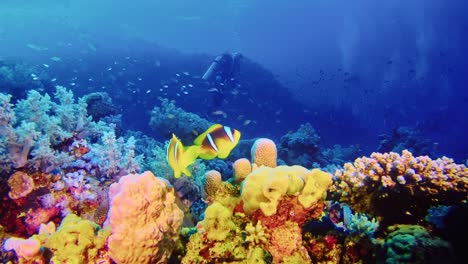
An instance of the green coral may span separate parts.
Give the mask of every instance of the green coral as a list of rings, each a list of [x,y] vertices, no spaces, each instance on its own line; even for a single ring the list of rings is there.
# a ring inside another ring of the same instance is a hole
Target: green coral
[[[353,234],[357,234],[360,236],[366,236],[370,238],[374,236],[375,231],[378,229],[379,225],[378,221],[374,218],[370,219],[364,214],[358,213],[356,214],[352,214],[349,221],[348,225],[346,226],[349,231]]]
[[[432,237],[424,227],[416,225],[396,225],[388,228],[389,234],[384,241],[380,240],[377,242],[380,247],[380,262],[385,263],[453,263],[453,257],[451,253],[450,245],[445,241],[437,237]]]

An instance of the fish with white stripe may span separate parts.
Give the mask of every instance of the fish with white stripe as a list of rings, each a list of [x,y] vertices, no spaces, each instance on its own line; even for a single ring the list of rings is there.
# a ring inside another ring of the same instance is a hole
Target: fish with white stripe
[[[174,177],[179,178],[183,174],[191,177],[191,174],[187,167],[195,162],[197,158],[209,160],[216,158],[224,159],[228,157],[233,149],[238,144],[241,135],[238,130],[218,124],[214,124],[203,133],[196,138],[193,146],[184,147],[181,141],[174,135],[173,136],[169,144],[167,151],[167,160],[169,164],[174,171]]]

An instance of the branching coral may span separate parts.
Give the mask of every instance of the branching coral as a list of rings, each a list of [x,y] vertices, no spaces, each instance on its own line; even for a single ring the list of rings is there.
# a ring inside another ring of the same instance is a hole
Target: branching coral
[[[428,208],[432,206],[446,203],[451,204],[467,200],[468,184],[468,169],[463,165],[455,164],[453,160],[445,157],[433,160],[426,156],[415,157],[408,151],[403,151],[402,155],[395,153],[374,153],[369,157],[356,158],[354,164],[346,163],[343,170],[337,170],[335,174],[336,180],[332,189],[332,194],[338,194],[340,201],[349,204],[354,211],[367,213],[384,219],[387,223],[415,223],[423,218]]]
[[[90,151],[83,156],[83,159],[88,161],[95,167],[99,169],[98,175],[106,177],[106,178],[117,177],[131,173],[137,173],[140,168],[140,164],[143,158],[143,155],[136,155],[135,150],[135,138],[132,136],[125,141],[122,137],[117,138],[114,131],[107,132],[104,132],[100,142],[92,145]]]
[[[0,111],[2,126],[0,130],[0,157],[3,170],[8,170],[12,167],[16,169],[26,167],[45,172],[49,172],[72,160],[65,146],[72,144],[74,140],[79,140],[86,136],[95,135],[100,135],[104,132],[113,130],[112,128],[102,123],[96,123],[91,121],[86,112],[86,104],[82,101],[75,103],[72,92],[61,86],[57,86],[53,101],[47,93],[43,95],[33,89],[29,91],[26,98],[19,100],[14,106],[10,101],[12,96],[0,94]]]
[[[267,243],[269,237],[264,226],[262,226],[261,221],[258,221],[256,225],[255,226],[251,223],[250,222],[246,224],[245,230],[247,234],[245,241],[248,242],[252,243],[254,245],[262,245]]]

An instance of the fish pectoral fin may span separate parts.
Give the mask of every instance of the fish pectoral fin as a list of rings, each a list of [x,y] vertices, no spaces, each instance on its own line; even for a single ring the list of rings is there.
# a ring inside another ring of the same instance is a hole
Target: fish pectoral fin
[[[176,178],[180,178],[182,173],[181,170],[177,169],[175,169],[173,168],[174,173],[174,177]]]

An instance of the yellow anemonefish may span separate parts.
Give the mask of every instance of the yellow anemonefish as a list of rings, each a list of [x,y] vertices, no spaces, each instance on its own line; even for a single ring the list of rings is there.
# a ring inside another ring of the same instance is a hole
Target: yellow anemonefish
[[[218,124],[214,124],[207,130],[202,134],[195,139],[194,144],[200,146],[200,150],[199,157],[203,159],[211,160],[217,157],[221,159],[227,158],[232,150],[238,143],[241,135],[239,131],[223,125]]]
[[[196,138],[193,146],[184,147],[182,143],[174,134],[167,149],[167,160],[169,164],[174,171],[174,177],[179,178],[182,173],[188,176],[192,176],[187,167],[195,162],[196,158],[200,158],[210,160],[217,157],[223,159],[227,158],[232,150],[238,143],[240,139],[240,132],[227,126],[223,126],[219,124],[213,125],[207,130]]]
[[[170,142],[167,149],[167,160],[171,168],[173,169],[175,178],[179,178],[182,173],[188,176],[191,176],[191,172],[189,171],[187,167],[195,162],[198,155],[198,146],[184,147],[181,141],[173,134]]]

